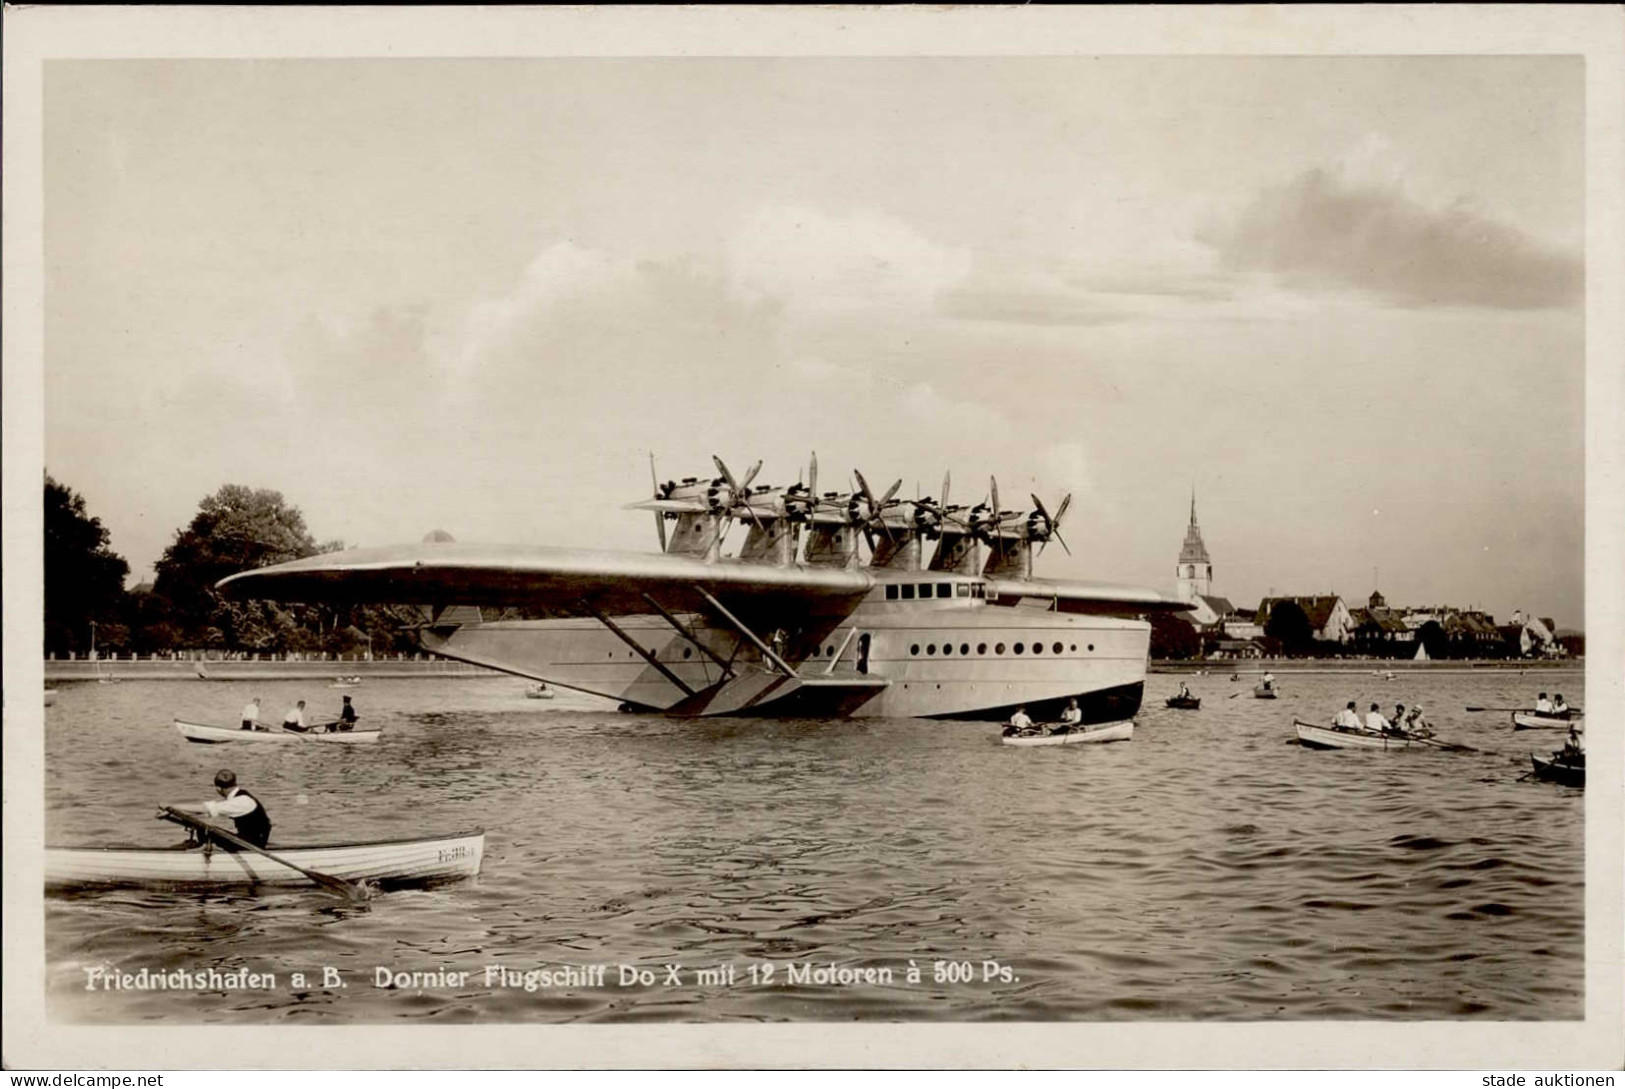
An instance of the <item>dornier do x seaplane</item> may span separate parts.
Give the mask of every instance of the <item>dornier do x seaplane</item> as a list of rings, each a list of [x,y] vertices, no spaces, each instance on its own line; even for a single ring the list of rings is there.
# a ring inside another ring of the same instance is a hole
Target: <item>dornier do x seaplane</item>
[[[217,584],[228,596],[298,602],[411,604],[422,611],[417,640],[434,654],[621,701],[635,710],[699,717],[722,714],[1003,719],[1020,705],[1041,721],[1077,698],[1087,723],[1132,717],[1142,700],[1150,631],[1145,615],[1190,607],[1150,590],[1033,577],[1034,556],[1059,535],[1070,495],[1051,511],[1034,495],[1031,511],[1003,510],[994,479],[983,503],[949,506],[946,476],[940,498],[898,499],[901,480],[878,495],[856,471],[850,492],[818,492],[815,455],[805,484],[753,487],[761,462],[738,478],[716,457],[717,476],[658,482],[651,497],[626,508],[654,511],[661,554],[460,544],[437,532],[417,545],[345,550],[235,574]],[[485,620],[481,607],[545,613],[547,618]],[[723,557],[723,542],[736,524],[749,529],[737,556]]]

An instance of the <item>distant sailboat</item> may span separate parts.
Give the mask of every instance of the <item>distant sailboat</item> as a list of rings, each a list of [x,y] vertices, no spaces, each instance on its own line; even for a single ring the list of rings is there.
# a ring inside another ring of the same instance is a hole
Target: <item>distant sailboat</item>
[[[1425,644],[1419,644],[1417,652],[1413,660],[1422,661],[1431,660],[1426,650]]]

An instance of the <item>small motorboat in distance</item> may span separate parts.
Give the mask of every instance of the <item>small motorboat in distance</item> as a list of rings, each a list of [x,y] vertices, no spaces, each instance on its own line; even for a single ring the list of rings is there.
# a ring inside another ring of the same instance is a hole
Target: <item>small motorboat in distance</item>
[[[47,707],[52,706],[54,702],[56,693],[55,689],[45,688],[43,691],[43,705]]]
[[[1016,746],[1045,746],[1128,741],[1132,739],[1134,724],[1133,719],[1119,722],[1073,727],[1063,732],[1050,733],[1051,727],[1045,726],[1034,732],[1018,734],[1009,734],[1001,737],[1002,744]]]
[[[1254,688],[1253,693],[1255,698],[1264,699],[1274,699],[1278,698],[1278,692],[1272,685],[1260,684]]]
[[[322,727],[315,727],[306,732],[291,731],[279,729],[267,730],[245,730],[240,728],[193,723],[175,719],[174,727],[187,741],[204,744],[215,744],[236,742],[297,744],[301,743],[358,744],[376,744],[381,738],[382,729],[342,731],[330,731]]]
[[[121,886],[202,888],[308,884],[311,879],[304,873],[256,852],[208,848],[46,847],[44,866],[46,887]],[[432,884],[477,876],[485,847],[483,828],[446,836],[306,846],[275,846],[273,852],[293,865],[346,881],[364,882],[384,888]]]
[[[1583,719],[1583,713],[1577,709],[1571,708],[1561,713],[1543,713],[1532,710],[1515,710],[1511,714],[1514,730],[1547,729],[1567,729],[1569,725]]]
[[[341,676],[335,677],[329,685],[329,688],[338,689],[355,687],[360,685],[362,681],[361,675],[352,675],[350,676]]]
[[[555,694],[545,683],[537,683],[527,688],[525,694],[527,699],[553,699]]]
[[[1342,727],[1319,726],[1295,719],[1295,726],[1299,743],[1307,747],[1321,749],[1378,749],[1383,750],[1413,747],[1426,747],[1426,742],[1410,735],[1376,734],[1361,730],[1354,730]]]
[[[1201,699],[1193,695],[1182,696],[1176,695],[1166,699],[1166,706],[1170,708],[1195,710],[1200,708]]]
[[[1533,773],[1536,778],[1582,789],[1585,785],[1585,757],[1583,753],[1569,754],[1560,751],[1553,753],[1550,758],[1544,759],[1531,754]]]

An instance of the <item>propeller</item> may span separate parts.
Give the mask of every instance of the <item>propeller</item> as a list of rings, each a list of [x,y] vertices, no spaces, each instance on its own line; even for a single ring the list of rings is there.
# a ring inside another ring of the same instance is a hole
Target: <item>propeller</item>
[[[659,482],[655,464],[655,456],[651,450],[649,457],[652,485],[655,498],[664,498],[670,494],[671,489],[669,485],[663,490]],[[662,552],[667,551],[667,537],[664,525],[665,517],[663,511],[653,511]]]
[[[1071,555],[1070,550],[1059,531],[1059,525],[1072,501],[1070,492],[1064,497],[1054,516],[1049,514],[1039,497],[1030,493],[1035,509],[1028,519],[1028,539],[1040,541],[1040,547],[1052,537],[1061,544],[1067,555]],[[1038,529],[1039,520],[1043,520],[1044,528]]]
[[[876,500],[873,492],[860,471],[854,469],[854,475],[858,483],[861,495],[870,510],[864,526],[866,534],[870,532],[870,524],[877,521],[889,541],[893,539],[890,528],[882,516],[885,509],[894,505],[893,500],[902,485],[901,477],[890,487],[881,499]]]
[[[762,466],[762,461],[758,460],[746,474],[742,482],[737,481],[731,472],[719,456],[713,455],[713,461],[730,490],[730,511],[735,504],[743,503],[752,522],[758,529],[762,528],[760,521],[749,503],[750,492],[749,488]]]
[[[817,490],[817,460],[815,450],[811,455],[806,484],[802,484],[798,476],[798,484],[786,490],[783,506],[786,517],[793,521],[804,522],[809,520],[820,502]]]

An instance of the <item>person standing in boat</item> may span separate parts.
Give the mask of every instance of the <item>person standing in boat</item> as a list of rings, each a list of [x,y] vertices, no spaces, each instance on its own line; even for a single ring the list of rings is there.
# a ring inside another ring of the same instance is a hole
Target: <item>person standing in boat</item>
[[[1356,702],[1351,700],[1343,710],[1338,713],[1334,720],[1334,728],[1358,731],[1363,728],[1357,711]]]
[[[1378,703],[1372,702],[1365,721],[1365,730],[1370,733],[1381,734],[1389,730],[1390,724],[1382,715]]]
[[[260,698],[256,696],[243,708],[241,719],[241,729],[252,731],[261,729],[258,720],[260,705]]]
[[[1075,698],[1071,698],[1061,714],[1058,725],[1053,729],[1052,733],[1064,734],[1070,732],[1081,725],[1082,713]]]
[[[239,837],[257,846],[264,847],[269,839],[272,823],[263,805],[250,793],[238,786],[235,774],[229,769],[221,769],[214,778],[214,787],[220,795],[219,800],[211,800],[198,805],[176,805],[170,808],[210,817],[227,817],[233,821],[236,833]]]
[[[350,696],[346,695],[342,697],[342,706],[339,719],[329,727],[330,732],[335,729],[342,732],[349,732],[353,730],[358,719],[357,713],[354,707]]]
[[[304,712],[306,704],[304,700],[298,700],[295,705],[289,708],[285,713],[281,728],[287,731],[303,733],[308,730]]]

